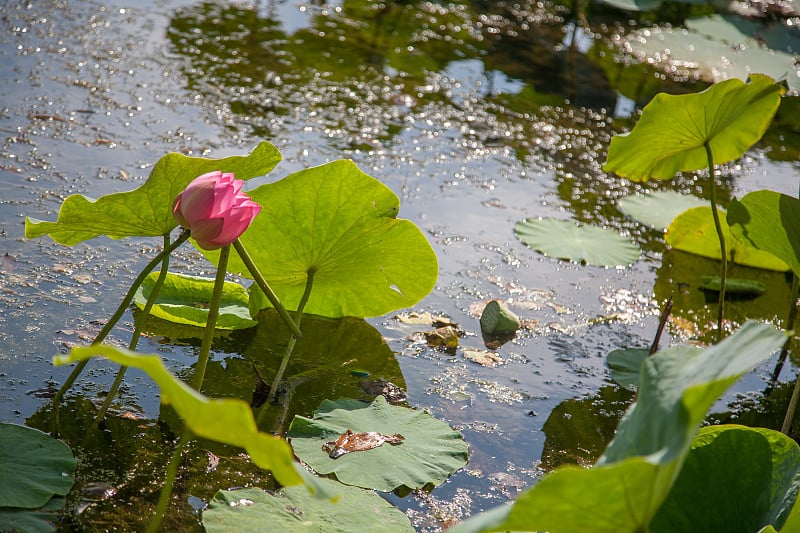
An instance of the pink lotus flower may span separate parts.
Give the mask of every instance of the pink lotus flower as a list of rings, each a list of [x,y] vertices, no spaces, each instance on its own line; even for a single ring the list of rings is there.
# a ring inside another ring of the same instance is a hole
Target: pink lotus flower
[[[178,195],[173,204],[173,215],[181,226],[191,230],[191,236],[202,249],[213,250],[229,245],[243,233],[261,210],[261,206],[240,191],[245,181],[235,179],[233,173],[225,173],[213,171],[196,178]]]

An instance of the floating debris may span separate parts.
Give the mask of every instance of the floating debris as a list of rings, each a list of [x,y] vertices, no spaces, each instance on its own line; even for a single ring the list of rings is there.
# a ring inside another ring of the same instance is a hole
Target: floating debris
[[[385,442],[394,445],[399,445],[405,440],[405,436],[398,434],[390,435],[386,435],[376,432],[370,432],[354,433],[349,429],[336,440],[327,442],[322,445],[322,449],[328,453],[330,458],[336,459],[348,453],[359,451],[367,451],[379,447]]]

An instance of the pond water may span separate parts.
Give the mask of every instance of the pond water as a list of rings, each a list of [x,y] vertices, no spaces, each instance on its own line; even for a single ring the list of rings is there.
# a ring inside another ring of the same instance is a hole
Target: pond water
[[[375,353],[375,368],[407,389],[408,405],[425,409],[462,431],[470,447],[470,464],[434,491],[386,495],[422,531],[433,531],[511,498],[546,471],[564,462],[591,463],[607,442],[632,395],[611,382],[604,358],[612,349],[649,346],[656,329],[660,305],[676,293],[675,317],[661,344],[686,340],[713,319],[716,312],[694,285],[701,274],[715,273],[715,263],[664,249],[663,236],[624,217],[615,206],[620,197],[649,188],[669,188],[705,197],[701,180],[689,174],[661,184],[636,185],[601,171],[610,136],[629,127],[638,110],[656,91],[689,92],[705,83],[675,71],[670,77],[620,54],[612,43],[643,24],[620,12],[596,6],[576,22],[565,7],[542,2],[276,2],[224,3],[163,0],[150,2],[6,3],[0,40],[0,132],[0,419],[47,429],[49,397],[71,370],[52,366],[51,356],[90,340],[114,310],[134,277],[162,246],[159,239],[113,241],[102,237],[68,249],[46,239],[24,240],[24,216],[54,221],[62,200],[74,192],[94,197],[139,187],[158,158],[170,151],[214,158],[248,153],[263,139],[278,147],[285,159],[262,183],[329,161],[347,157],[392,189],[401,199],[400,217],[414,221],[426,235],[439,257],[439,277],[434,291],[411,311],[448,316],[462,328],[461,346],[483,347],[477,311],[485,300],[502,299],[530,326],[496,350],[503,364],[487,368],[414,339],[420,329],[387,316],[320,326],[333,337],[366,339],[357,347]],[[171,414],[160,407],[157,388],[143,374],[130,370],[112,416],[102,430],[90,421],[117,367],[94,360],[67,397],[63,433],[81,462],[64,528],[122,530],[140,529],[155,502],[173,433]],[[515,222],[540,215],[604,225],[631,235],[645,250],[641,260],[625,270],[583,266],[541,256],[514,238]],[[797,120],[784,115],[764,143],[722,170],[724,198],[765,187],[795,196],[800,175]],[[199,442],[187,458],[187,474],[179,480],[170,528],[199,528],[195,511],[219,489],[259,483],[264,476],[231,450]],[[231,334],[215,343],[206,392],[251,399],[253,361],[278,348],[261,346],[247,334]],[[721,419],[756,417],[785,397],[796,370],[787,364],[770,402],[762,399],[775,360],[748,377],[716,407]],[[746,315],[779,322],[787,310],[789,285],[784,275],[734,267],[733,273],[761,278],[771,289],[755,301],[732,301],[730,319],[740,323]],[[327,394],[359,394],[358,384],[346,373],[315,378],[296,392],[291,410],[308,416]],[[177,374],[190,373],[200,342],[153,333],[139,344],[140,351],[160,353]],[[202,255],[184,246],[174,267],[177,271],[209,274]],[[127,345],[135,320],[130,312],[112,335],[113,343]],[[343,358],[344,342],[324,348]],[[221,459],[216,469],[207,468],[211,456]],[[756,421],[775,425],[769,413]]]

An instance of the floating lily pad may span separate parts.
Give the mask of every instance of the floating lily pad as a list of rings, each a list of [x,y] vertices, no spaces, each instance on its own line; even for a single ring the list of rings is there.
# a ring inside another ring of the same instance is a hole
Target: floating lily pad
[[[733,295],[754,297],[759,296],[765,293],[767,289],[765,285],[758,281],[739,278],[726,278],[726,294]],[[700,279],[700,288],[707,291],[718,292],[721,290],[721,278],[718,276],[702,276]]]
[[[430,484],[439,485],[467,462],[467,446],[460,433],[451,429],[447,424],[432,417],[428,412],[390,405],[381,395],[371,403],[353,400],[324,401],[311,419],[296,415],[287,434],[297,456],[321,475],[333,474],[342,483],[389,492],[401,487],[417,489]],[[323,448],[326,442],[336,439],[349,429],[355,432],[377,432],[387,435],[400,434],[405,438],[400,445],[384,445],[365,452],[350,453],[333,460]]]
[[[65,496],[74,482],[73,474],[76,466],[76,461],[69,447],[64,443],[36,429],[14,424],[0,423],[0,507],[12,507],[30,509],[35,509],[45,506],[53,496]]]
[[[632,348],[623,350],[614,350],[607,355],[607,364],[611,372],[611,378],[618,384],[631,390],[636,390],[639,385],[641,366],[642,362],[649,356],[649,349]]]
[[[727,221],[732,225],[733,234],[740,237],[746,242],[751,242],[760,249],[775,255],[787,263],[796,275],[800,276],[800,226],[800,200],[790,196],[766,190],[749,193],[739,201],[735,200],[731,203]]]
[[[166,234],[178,225],[172,214],[172,205],[175,198],[193,179],[207,172],[218,170],[234,173],[237,179],[246,180],[266,174],[274,168],[281,159],[281,155],[271,143],[261,142],[249,156],[235,156],[222,159],[212,159],[186,156],[178,153],[171,153],[164,156],[155,164],[147,181],[140,187],[132,191],[106,195],[94,200],[78,194],[69,196],[63,203],[60,209],[57,222],[46,222],[26,217],[25,232],[27,239],[48,235],[56,242],[70,246],[101,235],[116,239],[133,236],[158,236]]]
[[[149,313],[158,318],[177,323],[200,327],[205,327],[208,316],[208,303],[211,298],[215,281],[214,279],[173,273],[168,273],[160,289],[155,303]],[[244,287],[237,283],[225,281],[216,324],[216,328],[229,330],[244,329],[255,326],[258,322],[250,317],[248,292]],[[144,308],[159,275],[158,273],[151,273],[145,280],[136,292],[134,302],[140,309]]]
[[[372,491],[342,485],[327,479],[320,479],[318,483],[338,492],[339,499],[334,502],[316,497],[303,487],[285,487],[274,493],[255,488],[217,492],[202,515],[203,526],[208,533],[269,530],[278,531],[333,533],[347,533],[355,531],[386,532],[413,532],[414,530],[405,514]]]
[[[658,93],[644,109],[641,117],[630,133],[612,137],[604,170],[638,182],[654,179],[670,179],[679,172],[708,168],[708,159],[705,144],[709,143],[713,156],[713,164],[722,164],[738,158],[762,137],[780,104],[780,97],[784,89],[767,76],[754,74],[747,83],[737,79],[732,79],[713,85],[701,93],[677,95]]]
[[[663,3],[663,0],[601,0],[602,2],[622,10],[635,11],[648,11],[656,9]],[[679,3],[696,4],[704,4],[708,3],[708,0],[678,0]]]
[[[263,210],[240,239],[283,304],[289,309],[296,309],[304,292],[309,274],[313,274],[313,287],[305,309],[306,313],[331,317],[352,316],[359,317],[378,316],[394,310],[414,305],[431,291],[438,276],[438,264],[434,251],[421,231],[410,221],[396,218],[399,210],[399,199],[388,187],[359,170],[352,161],[340,160],[292,174],[283,179],[257,188],[250,193],[251,198],[262,205]],[[252,314],[270,305],[260,289],[252,285],[250,302]],[[252,276],[235,253],[230,255],[229,270],[245,276]],[[204,252],[215,264],[218,253]]]
[[[676,249],[714,259],[720,259],[721,255],[719,243],[710,206],[693,208],[675,218],[666,231],[665,238],[666,243]],[[728,253],[728,260],[734,263],[768,270],[787,271],[789,266],[777,257],[750,244],[746,241],[738,238],[732,233],[725,219],[725,212],[720,209],[720,223],[722,227]]]
[[[582,226],[570,221],[547,218],[529,219],[516,223],[515,234],[527,246],[548,256],[598,266],[626,266],[638,260],[640,256],[640,250],[631,240],[620,235],[612,230],[591,226]]]
[[[285,486],[302,483],[301,468],[296,468],[292,453],[286,441],[278,437],[258,431],[251,408],[246,402],[235,399],[209,399],[172,375],[166,368],[160,357],[117,348],[105,345],[72,348],[70,354],[54,356],[54,364],[62,365],[97,356],[102,356],[124,366],[137,368],[147,373],[160,388],[162,403],[171,405],[182,418],[187,428],[196,436],[241,447],[247,451],[252,461],[261,467],[272,471],[278,481]]]
[[[800,448],[796,442],[780,432],[764,428],[753,428],[736,425],[723,425],[703,428],[693,442],[691,450],[672,490],[650,526],[650,530],[662,533],[693,531],[755,532],[769,524],[782,531],[797,531],[800,526],[800,506],[797,501],[800,484]]]
[[[694,196],[682,194],[672,191],[656,191],[643,195],[633,195],[622,198],[618,201],[618,206],[621,212],[641,223],[659,230],[665,230],[678,215],[691,208],[705,206],[709,203]]]
[[[795,59],[800,47],[800,37],[795,29],[776,21],[761,22],[731,14],[709,16],[686,19],[685,28],[667,26],[655,26],[631,33],[625,41],[626,49],[640,60],[666,71],[689,73],[705,81],[712,83],[734,78],[744,81],[754,73],[764,74],[776,79],[784,79],[790,90],[796,91],[800,89],[800,79]],[[629,0],[613,0],[617,2],[629,3]],[[634,0],[630,4],[643,2]],[[643,0],[649,4],[653,0]]]

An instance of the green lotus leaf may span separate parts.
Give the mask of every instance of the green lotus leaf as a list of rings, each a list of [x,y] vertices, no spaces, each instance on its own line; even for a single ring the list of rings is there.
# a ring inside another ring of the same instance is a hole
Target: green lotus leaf
[[[304,312],[329,317],[353,316],[357,317],[378,316],[397,309],[412,306],[429,293],[436,281],[438,269],[435,253],[421,231],[410,221],[396,218],[399,208],[399,199],[388,187],[359,170],[351,160],[340,160],[292,174],[276,182],[263,185],[251,191],[250,196],[262,205],[263,210],[240,239],[273,290],[288,309],[296,309],[304,292],[308,275],[313,273],[313,287]],[[250,304],[252,314],[271,305],[259,288],[252,285]],[[252,276],[236,254],[231,254],[228,270],[244,276]],[[203,252],[215,264],[219,252]]]
[[[672,490],[651,524],[650,531],[661,533],[692,531],[717,531],[748,533],[758,531],[767,524],[786,531],[797,531],[800,526],[800,506],[797,501],[800,484],[800,448],[796,442],[780,432],[764,428],[753,428],[736,425],[723,425],[702,428],[694,440],[690,451]]]
[[[677,193],[673,191],[655,191],[644,195],[632,195],[621,198],[618,202],[618,207],[622,213],[636,220],[641,223],[659,230],[665,230],[676,217],[690,208],[705,206],[709,203],[694,196]]]
[[[348,399],[323,402],[311,419],[295,415],[287,434],[297,456],[321,475],[333,474],[341,483],[389,492],[401,487],[416,489],[430,484],[439,485],[451,474],[466,464],[468,451],[462,435],[425,411],[390,405],[382,395],[370,403]],[[398,445],[385,444],[367,451],[351,452],[334,459],[323,448],[323,444],[336,439],[349,429],[355,433],[376,432],[386,435],[401,434],[405,439]]]
[[[217,492],[202,515],[203,525],[207,533],[219,533],[239,531],[278,531],[332,533],[347,533],[355,531],[364,531],[390,533],[415,531],[404,513],[373,492],[355,487],[344,486],[332,480],[320,478],[319,483],[339,492],[339,499],[334,502],[316,497],[303,487],[285,487],[274,493],[255,488]]]
[[[211,298],[215,279],[172,273],[168,273],[159,292],[156,300],[150,311],[150,315],[173,322],[200,327],[205,327],[208,315],[208,303]],[[249,308],[249,299],[246,288],[237,283],[225,281],[223,289],[216,328],[230,330],[251,328],[259,323],[250,317]],[[141,310],[145,307],[159,274],[151,273],[137,290],[134,301]]]
[[[713,85],[701,93],[678,95],[658,93],[643,110],[641,118],[631,132],[612,137],[604,170],[638,182],[650,179],[668,179],[683,171],[692,171],[709,167],[705,144],[710,145],[714,164],[721,164],[738,158],[762,137],[780,104],[780,97],[785,89],[767,76],[754,74],[747,83],[735,78]]]
[[[800,276],[800,221],[797,215],[800,211],[800,200],[790,196],[767,190],[751,192],[743,197],[741,201],[733,200],[730,206],[727,221],[731,225],[732,233],[746,242],[750,242],[760,249],[775,255],[786,263],[796,275]]]
[[[721,255],[719,243],[710,206],[691,208],[674,219],[666,231],[665,238],[666,243],[675,249],[714,259],[720,259]],[[789,269],[785,262],[774,255],[750,244],[745,240],[739,239],[731,231],[725,218],[725,212],[720,209],[720,221],[725,239],[728,256],[728,260],[737,264],[769,270],[784,271]]]
[[[453,533],[484,531],[547,531],[554,533],[585,531],[596,533],[633,533],[650,530],[648,526],[669,493],[707,411],[727,388],[741,376],[766,360],[784,344],[786,336],[772,326],[749,321],[730,337],[710,348],[676,347],[663,350],[646,359],[642,366],[638,398],[620,422],[614,438],[593,468],[587,469],[568,467],[559,468],[524,493],[505,511],[493,511],[492,521],[485,518],[471,519],[452,529]]]
[[[649,356],[649,349],[631,348],[633,349],[614,350],[607,355],[607,364],[611,372],[611,378],[618,384],[631,390],[636,390],[639,385],[641,365],[644,360]]]
[[[116,239],[135,236],[157,236],[166,234],[177,226],[172,214],[172,205],[175,198],[194,178],[211,171],[234,172],[236,179],[245,180],[266,174],[282,159],[275,146],[263,141],[247,156],[236,156],[219,159],[190,157],[177,153],[170,153],[164,156],[155,164],[147,181],[140,187],[132,191],[106,195],[94,200],[78,194],[69,196],[63,203],[59,211],[57,222],[49,222],[26,218],[25,232],[27,239],[48,235],[56,242],[70,246],[101,235]]]
[[[515,234],[527,246],[548,256],[598,266],[623,266],[631,264],[639,259],[641,251],[631,240],[620,235],[613,230],[590,226],[582,226],[570,221],[547,218],[529,219],[516,223]]]
[[[54,364],[62,365],[98,356],[104,357],[124,366],[137,368],[147,373],[160,388],[162,403],[171,405],[183,420],[189,430],[196,436],[240,447],[246,450],[255,464],[272,472],[282,485],[302,484],[303,480],[295,465],[291,449],[284,439],[258,431],[250,406],[242,400],[230,399],[212,399],[206,397],[172,375],[157,355],[145,355],[104,345],[72,348],[69,354],[54,356]]]
[[[0,423],[0,507],[10,507],[36,509],[46,505],[53,496],[65,496],[74,482],[73,474],[76,466],[76,461],[69,447],[61,441],[53,438],[39,430],[15,424]]]

